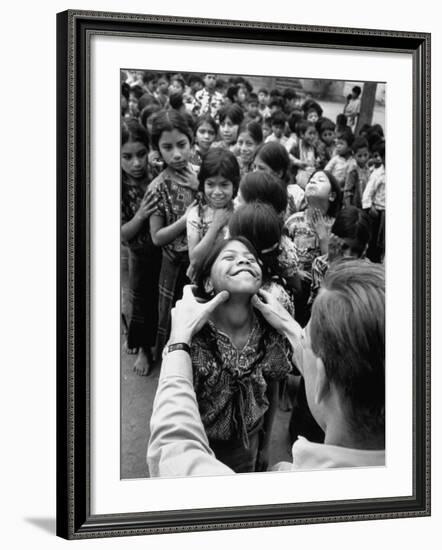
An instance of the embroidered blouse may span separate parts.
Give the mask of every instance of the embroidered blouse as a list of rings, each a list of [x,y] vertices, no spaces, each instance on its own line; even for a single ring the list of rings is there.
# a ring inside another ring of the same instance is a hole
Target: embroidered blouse
[[[131,185],[123,172],[122,176],[121,199],[121,224],[123,225],[130,221],[136,214],[147,189],[148,178],[139,185]],[[149,220],[146,220],[138,233],[133,238],[126,242],[124,244],[133,250],[137,249],[138,250],[152,245],[149,227]]]
[[[166,167],[158,177],[153,180],[148,189],[152,189],[158,194],[157,214],[164,218],[165,226],[171,225],[183,216],[189,206],[195,198],[197,190],[198,182],[185,182],[177,178],[176,172]],[[187,235],[185,230],[170,243],[163,247],[163,251],[173,259],[181,255],[187,255]]]
[[[209,439],[222,441],[242,439],[246,447],[248,443],[247,434],[263,416],[269,407],[269,402],[266,395],[267,381],[283,379],[291,371],[290,348],[288,341],[265,322],[263,318],[256,314],[248,340],[243,349],[237,349],[228,335],[221,331],[210,320],[192,340],[191,354],[194,377],[194,385],[202,421]]]

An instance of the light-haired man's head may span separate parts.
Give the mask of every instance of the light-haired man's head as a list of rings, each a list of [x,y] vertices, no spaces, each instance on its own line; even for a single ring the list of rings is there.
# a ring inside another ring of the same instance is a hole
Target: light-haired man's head
[[[385,428],[385,275],[383,266],[360,260],[351,260],[340,262],[330,268],[313,307],[309,328],[311,347],[314,356],[323,364],[324,376],[327,384],[335,388],[345,411],[350,429],[361,436],[361,440],[383,436]]]

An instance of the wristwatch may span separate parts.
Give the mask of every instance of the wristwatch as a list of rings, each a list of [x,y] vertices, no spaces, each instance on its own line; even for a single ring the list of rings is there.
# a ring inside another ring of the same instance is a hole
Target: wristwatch
[[[181,350],[187,352],[190,356],[190,346],[186,343],[173,343],[175,344],[170,344],[167,349],[168,353],[172,352],[173,351]]]

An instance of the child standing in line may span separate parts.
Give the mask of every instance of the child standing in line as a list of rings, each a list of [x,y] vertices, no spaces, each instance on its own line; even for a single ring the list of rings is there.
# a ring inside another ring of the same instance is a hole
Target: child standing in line
[[[323,117],[316,124],[319,137],[317,144],[317,150],[320,161],[319,167],[323,169],[335,154],[335,124],[330,119]]]
[[[153,243],[162,248],[162,260],[159,285],[157,354],[160,354],[167,340],[170,328],[170,312],[177,299],[181,296],[183,286],[188,282],[186,272],[189,264],[186,231],[187,214],[194,203],[198,186],[198,180],[189,160],[191,152],[192,133],[183,116],[175,110],[159,112],[152,121],[152,132],[151,139],[153,147],[158,150],[166,167],[149,187],[156,195],[158,200],[156,212],[150,217],[150,230]]]
[[[217,121],[218,112],[224,102],[224,95],[216,89],[217,83],[217,79],[215,74],[206,74],[204,77],[204,88],[201,90],[195,93],[195,101],[200,105],[199,111],[200,115],[209,114]]]
[[[204,157],[208,152],[211,146],[214,142],[218,133],[218,126],[213,118],[208,113],[199,117],[195,125],[195,145],[193,149],[190,161],[194,166],[200,166]]]
[[[266,143],[275,141],[279,143],[284,146],[288,140],[288,137],[285,136],[285,132],[287,120],[286,115],[282,111],[278,111],[273,114],[271,118],[271,122],[272,134],[265,139]]]
[[[338,182],[342,190],[344,189],[345,182],[350,171],[353,170],[356,164],[352,154],[352,150],[351,148],[354,141],[354,135],[350,130],[346,130],[343,132],[337,134],[336,145],[336,155],[329,161],[325,167],[325,170],[332,174]]]
[[[258,92],[258,97],[259,113],[261,116],[263,120],[270,117],[271,113],[268,105],[270,97],[269,94],[268,90],[264,88],[260,88]]]
[[[297,146],[293,147],[290,152],[292,163],[297,170],[295,175],[296,183],[303,189],[305,189],[307,182],[317,167],[319,160],[316,148],[316,143],[318,138],[318,134],[316,128],[315,123],[306,121],[302,121],[298,126],[299,141]]]
[[[237,194],[240,177],[239,165],[234,154],[227,150],[219,148],[214,148],[207,153],[203,160],[198,177],[199,181],[199,190],[203,196],[201,203],[192,207],[187,218],[187,236],[190,266],[188,273],[190,279],[194,280],[197,273],[219,236],[226,236],[227,225],[233,210],[233,200]]]
[[[219,131],[221,140],[213,143],[211,147],[219,147],[231,150],[233,150],[236,144],[240,127],[244,119],[244,111],[236,104],[232,104],[223,107],[219,113]]]
[[[369,153],[368,144],[367,139],[359,137],[353,143],[352,149],[354,154],[354,158],[356,163],[353,169],[348,173],[344,188],[344,204],[348,206],[352,205],[362,209],[362,197],[364,192],[370,175],[370,171],[368,165]]]
[[[235,153],[237,156],[240,168],[241,176],[253,170],[254,159],[256,150],[261,144],[263,140],[263,135],[261,127],[257,122],[251,120],[245,127],[241,129],[237,141]]]
[[[155,97],[162,107],[165,108],[168,106],[169,101],[168,92],[169,84],[169,80],[166,74],[159,74],[157,82],[157,86],[155,94]]]
[[[352,88],[352,92],[349,98],[344,109],[344,113],[347,117],[347,123],[350,127],[353,132],[355,131],[357,123],[359,117],[361,101],[360,96],[362,91],[360,86],[355,86]]]
[[[161,251],[152,242],[149,230],[149,218],[156,209],[157,197],[146,189],[150,180],[148,170],[148,133],[134,118],[123,122],[121,132],[121,166],[122,170],[121,215],[121,242],[128,248],[129,278],[129,315],[127,327],[126,353],[138,355],[134,365],[135,372],[140,375],[147,375],[153,364],[151,349],[155,343],[157,324],[158,280],[161,263]]]
[[[372,221],[372,233],[367,253],[367,257],[374,262],[382,262],[384,257],[385,249],[385,142],[379,142],[372,147],[372,156],[375,167],[370,177],[362,197],[362,208],[368,211]]]

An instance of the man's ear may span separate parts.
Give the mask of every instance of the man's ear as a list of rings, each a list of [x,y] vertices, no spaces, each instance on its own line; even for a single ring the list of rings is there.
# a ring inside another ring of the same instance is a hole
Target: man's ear
[[[315,403],[318,404],[322,401],[328,396],[330,389],[330,385],[326,375],[325,367],[323,362],[321,358],[316,357],[316,365],[315,363],[316,371],[315,399]]]

